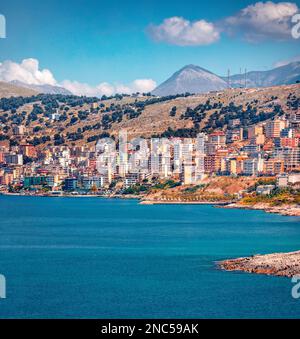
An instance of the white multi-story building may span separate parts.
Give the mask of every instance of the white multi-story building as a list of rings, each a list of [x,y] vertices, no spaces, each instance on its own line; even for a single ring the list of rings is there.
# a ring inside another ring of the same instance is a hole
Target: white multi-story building
[[[128,148],[127,135],[127,131],[125,130],[120,130],[119,135],[119,174],[121,177],[125,177],[128,172]]]
[[[203,179],[205,171],[204,161],[205,157],[205,144],[207,137],[204,133],[199,133],[196,139],[195,154],[195,179],[198,180],[199,180]]]

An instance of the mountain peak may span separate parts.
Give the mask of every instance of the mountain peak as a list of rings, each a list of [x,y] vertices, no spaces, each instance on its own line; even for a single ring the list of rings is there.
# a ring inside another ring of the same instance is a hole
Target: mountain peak
[[[185,66],[178,71],[174,73],[171,77],[159,86],[153,91],[153,94],[161,96],[169,95],[173,95],[187,92],[194,93],[202,93],[212,91],[225,89],[227,85],[225,81],[221,78],[215,74],[205,69],[193,64],[190,64]]]
[[[191,69],[196,70],[200,68],[199,66],[193,64],[189,64],[180,69],[182,70],[187,69]]]
[[[190,71],[188,70],[199,72],[199,71],[202,72],[212,73],[211,74],[213,73],[209,71],[208,70],[197,65],[192,64],[188,64],[190,65],[187,65],[180,69],[178,72],[186,71],[186,70]]]

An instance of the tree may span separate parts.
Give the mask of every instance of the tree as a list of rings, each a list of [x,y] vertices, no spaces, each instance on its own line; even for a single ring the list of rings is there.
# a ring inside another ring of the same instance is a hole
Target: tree
[[[33,132],[35,132],[35,133],[40,131],[41,129],[42,131],[42,127],[40,126],[36,126],[33,128]]]
[[[173,107],[172,108],[169,114],[169,115],[173,117],[176,115],[177,107],[175,106]]]

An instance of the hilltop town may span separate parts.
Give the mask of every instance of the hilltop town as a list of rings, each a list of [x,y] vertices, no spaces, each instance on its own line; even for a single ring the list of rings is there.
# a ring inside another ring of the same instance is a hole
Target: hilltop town
[[[269,88],[233,89],[197,95],[188,93],[164,97],[154,96],[148,93],[97,98],[42,94],[4,98],[0,99],[0,188],[3,193],[51,195],[93,195],[139,197],[146,203],[199,203],[203,202],[234,203],[236,207],[252,206],[263,203],[268,205],[292,204],[298,214],[300,177],[300,86],[296,84]]]

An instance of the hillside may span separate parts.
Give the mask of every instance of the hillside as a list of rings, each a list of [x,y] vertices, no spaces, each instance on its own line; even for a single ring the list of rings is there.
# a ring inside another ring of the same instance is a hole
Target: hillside
[[[163,134],[167,136],[174,134],[180,136],[190,136],[202,130],[209,132],[217,128],[225,129],[226,130],[230,119],[240,117],[242,121],[240,125],[246,127],[250,125],[267,119],[282,113],[282,111],[291,111],[287,105],[290,101],[289,96],[300,97],[300,85],[291,85],[278,87],[255,89],[233,89],[214,93],[181,97],[145,106],[142,114],[132,120],[124,119],[120,123],[112,125],[111,131],[115,134],[118,129],[125,127],[132,136],[142,135],[148,137],[159,134]],[[172,107],[176,107],[175,116],[172,111]],[[168,134],[168,129],[179,132],[175,133],[171,132]]]
[[[248,189],[255,184],[258,180],[257,178],[247,177],[234,178],[232,177],[223,177],[219,176],[203,179],[199,185],[189,185],[191,186],[182,185],[173,187],[166,184],[165,186],[158,189],[153,188],[149,193],[144,196],[143,200],[146,202],[162,202],[167,201],[172,202],[183,202],[210,201],[214,202],[219,201],[230,201],[236,197],[234,196],[240,192]]]
[[[233,89],[208,94],[184,96],[170,96],[161,98],[153,97],[138,97],[120,96],[106,100],[73,96],[51,95],[40,95],[26,98],[0,99],[0,139],[9,139],[13,142],[20,142],[20,137],[12,135],[12,126],[16,124],[26,125],[27,131],[26,140],[36,145],[53,144],[57,145],[64,144],[73,145],[94,144],[99,137],[110,135],[116,136],[121,128],[126,128],[130,138],[139,136],[148,137],[160,135],[167,137],[172,136],[194,136],[201,131],[210,132],[216,129],[228,130],[231,119],[235,119],[240,127],[245,127],[287,113],[293,112],[300,107],[300,84],[256,89]],[[57,111],[60,119],[56,120],[51,119],[51,114]],[[97,104],[97,108],[91,109],[92,102]]]
[[[15,96],[31,96],[37,94],[36,90],[21,87],[16,85],[0,81],[0,98]]]

